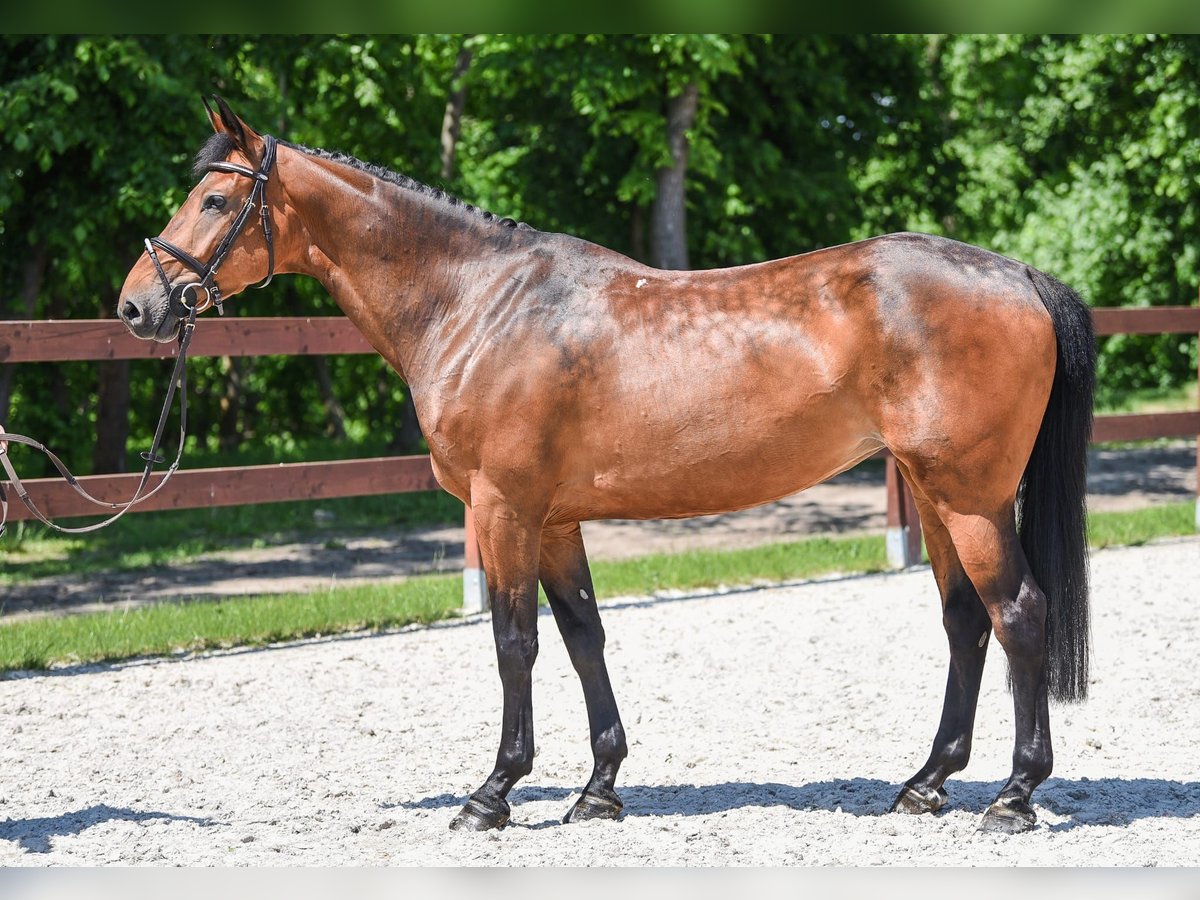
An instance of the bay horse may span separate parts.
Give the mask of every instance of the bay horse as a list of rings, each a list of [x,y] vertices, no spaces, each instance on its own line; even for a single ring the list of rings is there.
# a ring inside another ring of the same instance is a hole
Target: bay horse
[[[538,652],[537,613],[539,579],[583,687],[594,757],[593,776],[563,821],[618,817],[623,807],[613,785],[628,747],[603,656],[605,641],[579,523],[593,519],[686,517],[752,507],[812,486],[888,448],[913,490],[942,607],[951,656],[944,705],[928,761],[903,787],[891,809],[907,813],[935,812],[948,801],[943,782],[968,764],[982,670],[993,631],[1007,657],[1016,719],[1012,775],[981,819],[981,830],[1012,833],[1035,827],[1031,795],[1053,768],[1047,700],[1076,701],[1087,696],[1089,642],[1085,502],[1086,447],[1091,427],[1095,350],[1090,312],[1073,290],[1025,264],[949,239],[913,233],[893,234],[758,264],[708,271],[661,271],[569,235],[545,233],[477,209],[403,176],[339,154],[277,141],[250,128],[219,97],[208,113],[214,132],[196,158],[197,186],[126,277],[117,314],[137,338],[171,341],[191,308],[202,309],[277,271],[315,277],[410,388],[439,484],[473,509],[487,584],[503,699],[502,736],[494,770],[453,819],[451,828],[501,828],[509,818],[508,792],[533,766],[531,671]]]

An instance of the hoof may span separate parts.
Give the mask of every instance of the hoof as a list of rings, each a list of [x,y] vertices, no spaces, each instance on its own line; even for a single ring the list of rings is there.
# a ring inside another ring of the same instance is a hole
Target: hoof
[[[948,802],[948,795],[944,789],[940,788],[933,790],[923,790],[906,785],[902,790],[892,806],[890,812],[914,815],[937,812]]]
[[[450,823],[449,829],[459,831],[481,831],[503,828],[509,820],[510,807],[506,800],[499,798],[490,801],[472,796]]]
[[[615,792],[608,790],[599,790],[595,791],[585,791],[579,799],[562,819],[564,823],[579,822],[598,819],[617,819],[622,812],[623,804]]]
[[[985,814],[978,828],[979,833],[1006,834],[1017,834],[1032,830],[1036,823],[1036,815],[1027,802],[1019,799],[1002,799],[994,802]]]

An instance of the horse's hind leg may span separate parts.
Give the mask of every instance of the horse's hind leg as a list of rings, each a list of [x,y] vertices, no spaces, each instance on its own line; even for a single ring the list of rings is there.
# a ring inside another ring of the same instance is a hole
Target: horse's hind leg
[[[942,715],[928,760],[918,773],[908,780],[892,807],[893,811],[916,814],[937,811],[948,801],[943,785],[949,776],[965,768],[970,756],[975,715],[991,626],[990,618],[974,587],[963,568],[948,532],[932,505],[914,488],[927,550],[941,596],[943,622],[949,643],[950,660]]]
[[[990,514],[957,514],[939,503],[938,512],[949,531],[963,567],[978,592],[998,640],[1008,657],[1015,714],[1015,740],[1012,775],[981,821],[980,830],[1013,833],[1030,830],[1037,820],[1029,801],[1033,790],[1050,775],[1053,763],[1049,722],[1045,639],[1046,597],[1034,580],[1019,541],[1011,498]]]
[[[573,665],[581,680],[588,714],[594,761],[593,773],[581,797],[563,819],[565,823],[598,818],[616,818],[622,810],[622,803],[613,788],[619,767],[627,753],[626,739],[615,701],[603,655],[605,640],[579,525],[575,523],[562,527],[548,528],[543,532],[540,561],[540,578]]]

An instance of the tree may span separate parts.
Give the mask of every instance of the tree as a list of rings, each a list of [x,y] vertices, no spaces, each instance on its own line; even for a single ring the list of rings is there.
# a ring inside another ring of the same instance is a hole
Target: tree
[[[699,87],[696,82],[687,82],[679,92],[668,99],[666,115],[666,140],[670,163],[656,170],[655,193],[651,208],[651,260],[653,265],[662,269],[688,269],[686,213],[686,185],[689,150],[689,133],[695,122],[699,96]]]
[[[133,38],[4,38],[0,64],[0,211],[0,304],[22,295],[20,314],[72,316],[112,314],[123,271],[133,259],[124,235],[153,232],[164,211],[182,196],[181,187],[162,188],[180,156],[179,100],[192,86],[175,74],[195,66],[200,47],[195,40],[155,38],[155,50]],[[7,394],[22,417],[22,426],[62,446],[64,436],[77,433],[79,417],[87,417],[98,425],[100,441],[93,461],[101,468],[123,469],[128,407],[129,363],[116,361],[101,368],[102,390],[96,393],[95,367],[66,366],[40,367],[66,415],[58,415],[44,404],[26,404],[21,388]],[[147,142],[143,122],[153,122],[160,140]]]
[[[893,193],[909,195],[909,221],[1020,258],[1061,277],[1096,306],[1191,303],[1200,274],[1194,240],[1200,191],[1192,163],[1200,151],[1200,37],[1163,35],[975,36],[945,38],[934,42],[922,98],[942,115],[941,144],[927,155],[941,179],[925,188],[925,202],[906,184],[896,183],[907,174],[900,168],[884,182]],[[1101,401],[1135,388],[1164,387],[1182,382],[1196,366],[1190,345],[1175,336],[1116,336],[1102,342],[1097,383]]]
[[[452,77],[452,86],[446,104],[441,133],[441,163],[440,176],[444,181],[453,177],[455,152],[461,131],[461,122],[465,106],[467,89],[466,78],[473,55],[465,40],[458,53]]]
[[[208,135],[197,95],[220,92],[252,123],[304,144],[340,150],[399,171],[545,231],[567,231],[656,265],[708,267],[744,264],[904,228],[946,234],[1022,258],[1065,279],[1095,304],[1188,303],[1200,278],[1200,253],[1194,245],[1200,197],[1193,161],[1200,157],[1200,39],[1193,36],[583,35],[440,34],[416,36],[2,37],[0,46],[0,317],[108,315],[143,235],[159,232],[189,185],[190,155]],[[197,359],[190,363],[195,448],[214,455],[293,459],[326,435],[346,454],[419,446],[408,390],[378,358],[364,357]],[[117,468],[147,441],[167,370],[159,362],[0,366],[0,421],[64,448],[71,466]],[[1194,373],[1194,343],[1174,336],[1108,338],[1101,354],[1100,395],[1179,384]],[[338,310],[315,281],[279,277],[269,290],[238,296],[234,315],[329,315]],[[98,430],[97,451],[77,439],[83,421]]]

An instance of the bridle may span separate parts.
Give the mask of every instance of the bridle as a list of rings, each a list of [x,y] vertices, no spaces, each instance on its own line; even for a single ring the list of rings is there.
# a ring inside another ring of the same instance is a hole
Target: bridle
[[[179,348],[168,389],[149,451],[140,454],[146,465],[132,499],[123,503],[104,502],[92,496],[84,489],[58,456],[41,443],[27,436],[0,431],[0,463],[18,497],[35,518],[54,531],[73,534],[92,532],[114,523],[134,506],[147,500],[163,488],[180,463],[186,438],[187,404],[186,358],[198,314],[213,306],[223,315],[222,296],[215,280],[219,268],[243,230],[253,209],[257,204],[268,253],[268,274],[255,288],[267,287],[274,275],[274,250],[270,215],[265,196],[267,183],[276,157],[276,139],[264,135],[264,152],[257,170],[225,161],[209,163],[206,170],[229,172],[254,179],[250,194],[206,265],[175,245],[158,237],[146,238],[145,246],[158,275],[172,312],[183,321],[179,336]],[[34,503],[13,467],[7,451],[7,442],[29,446],[44,453],[75,492],[89,502],[117,512],[100,522],[80,527],[63,527],[49,520]],[[180,392],[180,435],[176,456],[158,484],[146,491],[156,465],[166,462],[159,452],[176,389]],[[156,252],[156,247],[169,254],[199,276],[200,280],[172,288]],[[0,485],[0,536],[5,532],[8,511],[7,496]],[[204,300],[198,304],[188,303],[188,294],[194,290],[204,290]]]
[[[260,219],[268,254],[268,274],[255,288],[264,288],[271,282],[274,272],[274,246],[269,207],[265,199],[266,188],[276,155],[276,139],[266,134],[264,138],[264,151],[257,170],[226,161],[211,162],[206,167],[207,171],[229,172],[253,179],[254,183],[250,193],[230,228],[213,253],[206,265],[189,253],[160,237],[145,238],[145,248],[155,268],[173,312],[182,319],[192,307],[185,299],[188,292],[198,288],[205,292],[204,300],[194,308],[199,314],[214,305],[223,316],[223,298],[215,279],[218,270],[245,226],[256,204],[260,211]],[[176,286],[173,290],[164,271],[155,248],[161,249],[198,275],[201,281]]]

